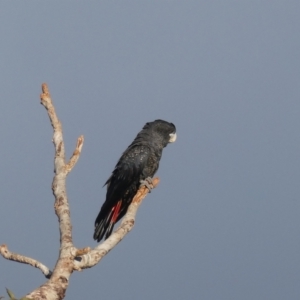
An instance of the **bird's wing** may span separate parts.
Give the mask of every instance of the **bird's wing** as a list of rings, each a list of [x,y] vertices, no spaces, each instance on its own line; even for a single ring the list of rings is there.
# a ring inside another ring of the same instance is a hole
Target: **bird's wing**
[[[150,154],[150,148],[142,145],[137,145],[127,149],[123,154],[115,168],[111,176],[107,181],[107,190],[106,199],[95,221],[95,228],[94,239],[100,241],[104,235],[107,237],[111,234],[115,223],[126,213],[128,207],[137,191],[140,184],[140,180],[144,178],[143,172],[147,165]]]
[[[107,187],[107,192],[106,201],[108,201],[113,205],[117,203],[121,199],[125,196],[126,198],[126,193],[131,193],[130,189],[134,188],[134,189],[138,188],[140,180],[150,175],[144,174],[151,152],[150,148],[144,145],[133,145],[124,152],[117,164],[113,172],[111,177],[106,181]]]

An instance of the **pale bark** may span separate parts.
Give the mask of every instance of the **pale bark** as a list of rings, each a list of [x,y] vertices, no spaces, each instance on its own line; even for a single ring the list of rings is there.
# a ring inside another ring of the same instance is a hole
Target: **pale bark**
[[[4,244],[0,246],[0,252],[3,257],[9,260],[15,261],[21,263],[28,264],[36,268],[40,269],[43,274],[44,274],[46,278],[49,278],[51,275],[52,273],[50,269],[40,262],[36,260],[29,257],[24,256],[16,253],[10,252],[5,244]]]
[[[66,177],[76,164],[80,156],[84,140],[83,136],[79,136],[73,155],[67,163],[65,160],[65,150],[61,123],[56,114],[47,85],[42,85],[41,103],[47,110],[53,130],[53,143],[55,148],[54,169],[55,174],[52,185],[53,194],[55,198],[54,208],[59,222],[60,242],[59,257],[55,266],[53,272],[47,267],[37,260],[18,254],[10,252],[5,244],[0,246],[0,253],[4,258],[18,262],[28,264],[41,270],[44,275],[49,279],[43,285],[26,295],[26,298],[38,300],[38,299],[57,300],[63,299],[69,283],[70,276],[74,270],[78,271],[95,266],[111,249],[117,245],[134,226],[135,218],[138,209],[143,200],[147,195],[149,191],[147,187],[143,186],[139,189],[122,221],[120,227],[106,240],[91,250],[89,246],[83,249],[78,249],[73,245],[72,236],[72,229],[69,205],[66,190]],[[159,183],[159,178],[153,179],[153,189]]]
[[[106,240],[84,255],[80,256],[80,258],[76,257],[75,261],[75,265],[78,270],[84,269],[86,268],[90,268],[97,264],[108,252],[118,244],[133,227],[135,222],[135,218],[137,211],[143,200],[149,192],[148,187],[142,186],[138,191],[128,209],[126,214],[123,218],[120,227]],[[157,186],[159,182],[159,178],[153,178],[153,189]]]

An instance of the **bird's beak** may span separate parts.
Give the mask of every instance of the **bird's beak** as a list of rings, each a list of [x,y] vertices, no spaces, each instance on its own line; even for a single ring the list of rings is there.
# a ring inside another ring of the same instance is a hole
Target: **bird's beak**
[[[175,142],[177,138],[177,134],[176,133],[172,133],[168,135],[170,136],[169,143],[171,143]]]

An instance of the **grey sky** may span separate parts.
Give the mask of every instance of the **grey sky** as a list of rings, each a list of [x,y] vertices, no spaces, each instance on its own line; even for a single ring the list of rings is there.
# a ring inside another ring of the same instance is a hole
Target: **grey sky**
[[[93,246],[93,223],[105,196],[103,185],[121,154],[146,122],[161,118],[175,123],[178,135],[178,141],[165,149],[158,174],[162,183],[146,199],[138,213],[136,227],[98,266],[72,276],[66,299],[189,299],[222,300],[299,299],[300,255],[299,219],[300,177],[300,38],[300,1],[228,1],[78,1],[18,2],[0,1],[1,72],[0,81],[2,154],[0,159],[1,175],[0,243],[6,243],[11,250],[36,258],[52,268],[58,254],[58,223],[54,214],[51,187],[53,172],[53,157],[52,132],[46,112],[39,102],[41,82],[48,82],[63,127],[68,156],[72,153],[77,136],[84,133],[85,143],[79,163],[68,178],[68,189],[75,243],[77,247]],[[0,258],[0,295],[4,295],[7,286],[20,296],[43,283],[44,279],[39,271],[27,266],[10,262]]]

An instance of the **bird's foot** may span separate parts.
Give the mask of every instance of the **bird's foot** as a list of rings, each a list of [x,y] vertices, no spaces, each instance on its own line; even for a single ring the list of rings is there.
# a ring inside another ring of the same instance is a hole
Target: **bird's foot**
[[[140,183],[141,185],[139,186],[146,186],[148,189],[150,194],[151,192],[151,191],[153,188],[153,182],[151,177],[147,177],[145,180],[141,180]]]

